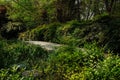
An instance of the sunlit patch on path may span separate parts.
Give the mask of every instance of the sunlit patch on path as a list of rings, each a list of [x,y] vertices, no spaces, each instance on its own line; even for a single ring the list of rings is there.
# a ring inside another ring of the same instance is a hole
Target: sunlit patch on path
[[[39,41],[25,41],[32,44],[39,45],[43,48],[49,51],[55,50],[55,48],[62,46],[59,44],[49,42]]]

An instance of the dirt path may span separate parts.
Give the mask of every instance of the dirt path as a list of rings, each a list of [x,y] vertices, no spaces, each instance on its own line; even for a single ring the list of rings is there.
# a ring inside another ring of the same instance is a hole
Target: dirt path
[[[59,44],[49,42],[39,41],[25,41],[32,44],[39,45],[43,48],[49,51],[55,50],[55,48],[62,46]]]

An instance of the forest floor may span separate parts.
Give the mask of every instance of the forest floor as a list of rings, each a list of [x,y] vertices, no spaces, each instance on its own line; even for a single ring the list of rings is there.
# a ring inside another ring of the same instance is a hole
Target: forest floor
[[[54,43],[50,42],[40,41],[24,41],[31,44],[42,46],[41,47],[43,48],[49,52],[54,51],[56,50],[54,49],[56,49],[63,46],[67,46],[68,45]],[[81,51],[86,51],[86,49],[82,48],[75,47],[77,48],[83,50]]]

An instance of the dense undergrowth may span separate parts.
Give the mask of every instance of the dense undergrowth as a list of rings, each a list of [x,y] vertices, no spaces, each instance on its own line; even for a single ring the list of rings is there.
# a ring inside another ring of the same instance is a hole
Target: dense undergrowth
[[[0,57],[1,55],[0,60],[0,80],[17,80],[24,79],[26,80],[25,77],[22,77],[22,74],[25,75],[23,72],[27,71],[28,70],[33,70],[37,68],[39,63],[41,66],[42,64],[40,63],[44,61],[42,60],[45,60],[47,56],[47,51],[43,50],[41,47],[32,45],[25,42],[18,41],[14,40],[13,42],[13,40],[11,41],[1,40],[0,43]],[[27,73],[25,74],[27,75]]]
[[[85,44],[83,48],[79,48],[74,46],[64,46],[54,51],[49,53],[38,46],[36,46],[26,43],[19,41],[5,41],[5,40],[0,42],[0,66],[0,79],[3,80],[94,80],[107,80],[105,79],[114,80],[119,80],[120,78],[120,60],[119,56],[115,55],[112,55],[108,53],[106,55],[103,51],[103,49],[101,49],[94,44]]]
[[[0,0],[0,80],[120,80],[120,10],[120,0]],[[65,45],[53,51],[47,51],[39,46],[32,45],[27,43],[28,40],[36,40],[53,42]]]
[[[96,16],[93,20],[85,21],[80,21],[80,22],[75,20],[67,22],[68,23],[53,23],[40,26],[37,27],[31,30],[29,30],[20,34],[19,37],[19,39],[24,40],[40,40],[53,42],[65,44],[79,46],[83,46],[83,44],[88,43],[95,42],[93,41],[97,42],[98,46],[104,47],[105,49],[105,51],[110,50],[116,53],[118,53],[120,52],[119,48],[120,48],[120,31],[119,33],[120,27],[120,22],[119,24],[120,18],[118,17],[110,16],[106,14],[104,14],[100,16]]]

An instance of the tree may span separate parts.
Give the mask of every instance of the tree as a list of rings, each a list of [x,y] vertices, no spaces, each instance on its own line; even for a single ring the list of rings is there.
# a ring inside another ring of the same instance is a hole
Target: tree
[[[63,22],[69,21],[75,18],[75,6],[76,8],[75,1],[77,0],[56,0],[54,6],[55,4],[56,13],[56,17],[58,21]]]
[[[116,7],[117,1],[119,3],[119,0],[104,0],[104,2],[106,10],[109,14],[113,13],[114,10],[112,10]],[[119,5],[120,4],[118,4],[118,5]]]
[[[5,5],[0,5],[0,29],[3,25],[3,24],[7,23],[7,22],[8,18],[7,20],[6,15],[7,7],[6,9]]]

